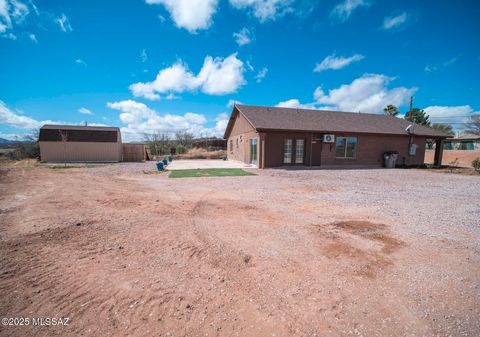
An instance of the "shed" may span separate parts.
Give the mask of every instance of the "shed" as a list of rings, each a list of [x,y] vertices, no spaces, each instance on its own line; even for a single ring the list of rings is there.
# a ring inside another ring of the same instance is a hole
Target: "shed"
[[[122,159],[122,149],[121,134],[119,128],[115,127],[81,126],[71,125],[45,125],[40,129],[39,138],[40,154],[42,162],[120,162]]]
[[[145,161],[147,156],[146,153],[146,147],[145,143],[138,142],[136,143],[124,143],[123,146],[123,161],[130,162],[138,162]]]

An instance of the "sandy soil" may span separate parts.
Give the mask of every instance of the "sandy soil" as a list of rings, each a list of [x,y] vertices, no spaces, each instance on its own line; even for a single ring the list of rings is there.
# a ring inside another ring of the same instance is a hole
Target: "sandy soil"
[[[419,170],[329,170],[307,171],[261,170],[257,176],[237,177],[168,179],[166,174],[146,174],[153,164],[132,163],[88,168],[55,169],[35,167],[0,168],[0,317],[70,317],[69,326],[0,326],[0,336],[362,336],[480,336],[480,177],[433,173]]]
[[[456,159],[457,166],[464,167],[472,167],[472,161],[476,159],[476,158],[480,158],[480,150],[465,151],[467,150],[444,150],[442,158],[442,165],[453,165]],[[425,164],[433,164],[434,158],[434,150],[426,150],[425,157]]]

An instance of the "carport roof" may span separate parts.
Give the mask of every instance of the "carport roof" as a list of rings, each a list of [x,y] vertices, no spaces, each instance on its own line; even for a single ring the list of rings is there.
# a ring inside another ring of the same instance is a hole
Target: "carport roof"
[[[302,131],[317,132],[339,132],[380,134],[403,135],[407,135],[406,129],[409,125],[413,125],[413,134],[415,135],[436,138],[446,138],[448,135],[432,128],[422,126],[397,117],[375,114],[303,109],[261,106],[240,105],[236,104],[233,110],[232,115],[226,129],[225,136],[227,138],[230,131],[233,126],[235,109],[242,113],[257,131],[264,130]]]

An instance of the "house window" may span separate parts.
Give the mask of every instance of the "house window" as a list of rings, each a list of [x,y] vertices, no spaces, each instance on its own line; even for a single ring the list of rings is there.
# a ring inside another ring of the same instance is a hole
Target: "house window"
[[[284,144],[284,162],[285,164],[289,164],[292,163],[292,146],[293,140],[291,139],[285,139]]]
[[[230,151],[233,152],[233,140],[230,140]]]
[[[337,137],[336,140],[336,158],[347,158],[352,159],[356,158],[356,152],[357,138],[355,137]]]
[[[302,164],[304,160],[304,139],[296,139],[296,144],[295,163],[297,164]]]

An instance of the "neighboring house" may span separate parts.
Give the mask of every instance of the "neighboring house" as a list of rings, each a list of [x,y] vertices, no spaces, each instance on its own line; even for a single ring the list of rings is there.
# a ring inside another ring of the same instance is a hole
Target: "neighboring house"
[[[295,165],[314,166],[323,168],[381,166],[383,162],[383,154],[387,151],[399,151],[398,165],[418,165],[424,163],[425,145],[427,139],[436,140],[435,164],[441,163],[444,139],[449,136],[445,133],[426,127],[421,126],[396,117],[372,114],[258,106],[234,105],[224,136],[227,141],[228,158],[256,165],[261,168]]]
[[[118,162],[122,160],[122,149],[121,134],[119,128],[112,127],[74,126],[70,125],[44,125],[40,130],[39,136],[40,154],[42,162]]]
[[[453,138],[449,138],[445,140],[444,149],[447,150],[480,150],[480,135],[468,134],[464,134]]]

